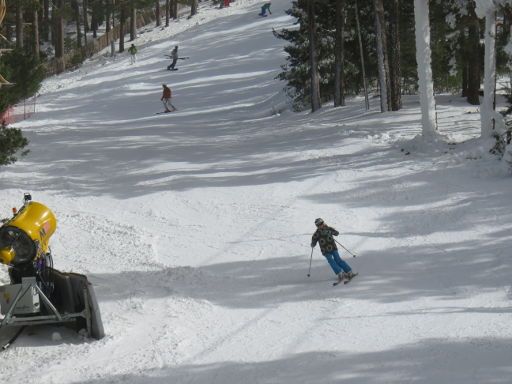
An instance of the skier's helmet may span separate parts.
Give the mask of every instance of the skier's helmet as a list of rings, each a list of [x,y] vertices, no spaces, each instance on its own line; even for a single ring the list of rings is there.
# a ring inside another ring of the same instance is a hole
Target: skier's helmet
[[[320,226],[320,225],[324,224],[324,220],[322,218],[318,218],[315,220],[315,224],[316,226]]]

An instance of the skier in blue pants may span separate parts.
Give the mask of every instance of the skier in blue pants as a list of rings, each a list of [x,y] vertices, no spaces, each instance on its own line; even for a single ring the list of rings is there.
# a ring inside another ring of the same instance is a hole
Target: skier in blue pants
[[[259,15],[262,16],[266,16],[266,12],[267,10],[270,15],[272,14],[270,10],[271,3],[270,2],[266,2],[261,8],[261,11]]]
[[[352,269],[340,256],[337,249],[335,241],[333,236],[338,236],[339,232],[335,229],[326,225],[323,219],[319,218],[314,221],[317,228],[312,237],[311,247],[314,248],[318,242],[319,243],[321,251],[324,256],[327,260],[332,269],[338,278],[337,284],[345,279],[350,280],[356,275],[352,271]]]

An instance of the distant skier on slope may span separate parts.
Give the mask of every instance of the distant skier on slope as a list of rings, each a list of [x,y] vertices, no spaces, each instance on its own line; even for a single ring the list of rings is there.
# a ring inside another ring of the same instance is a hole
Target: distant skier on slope
[[[270,10],[271,4],[271,2],[266,2],[261,8],[260,16],[267,16],[266,14],[267,10],[270,15],[272,14]]]
[[[167,70],[177,70],[175,67],[178,60],[178,47],[177,44],[171,52],[171,55],[169,56],[172,60],[171,64],[167,67]]]
[[[137,49],[134,44],[131,44],[130,48],[128,50],[131,56],[130,57],[131,64],[133,64],[135,63],[137,59],[136,55],[137,53]]]
[[[326,259],[334,272],[338,277],[338,281],[334,284],[336,285],[340,283],[345,279],[349,281],[358,274],[352,272],[352,268],[343,260],[341,258],[338,252],[336,244],[333,236],[338,236],[339,232],[335,229],[326,225],[323,219],[318,218],[314,221],[317,228],[312,237],[311,247],[314,248],[318,242],[322,253]]]
[[[174,112],[176,109],[171,102],[172,94],[171,90],[166,84],[162,84],[163,89],[163,93],[161,99],[165,108],[165,113],[172,112]],[[171,110],[169,109],[169,105],[173,109]]]

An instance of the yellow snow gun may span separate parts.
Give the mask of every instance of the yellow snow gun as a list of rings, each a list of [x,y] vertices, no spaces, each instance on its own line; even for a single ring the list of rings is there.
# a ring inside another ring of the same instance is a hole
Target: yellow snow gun
[[[49,254],[49,243],[50,237],[55,233],[57,221],[52,211],[46,206],[40,203],[32,201],[29,194],[25,194],[24,200],[24,204],[19,211],[13,208],[13,217],[6,220],[0,228],[0,262],[9,266],[18,267],[24,264],[33,263],[39,261]]]
[[[85,330],[87,335],[100,340],[104,335],[104,331],[99,308],[93,287],[85,275],[62,272],[53,268],[53,259],[50,251],[49,242],[56,229],[57,221],[52,211],[43,204],[32,201],[30,194],[25,193],[23,206],[18,210],[13,208],[13,217],[3,220],[0,229],[0,263],[7,265],[11,284],[0,286],[0,316],[0,333],[6,327],[23,327],[33,325],[56,324],[70,324],[78,331]]]

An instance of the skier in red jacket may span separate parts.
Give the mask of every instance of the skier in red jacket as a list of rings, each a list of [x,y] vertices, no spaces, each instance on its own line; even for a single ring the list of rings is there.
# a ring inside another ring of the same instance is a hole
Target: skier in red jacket
[[[166,84],[162,84],[163,89],[163,93],[161,99],[165,108],[166,113],[170,112],[174,112],[176,109],[171,102],[172,94],[171,90]],[[169,105],[173,109],[171,110],[169,109]]]

